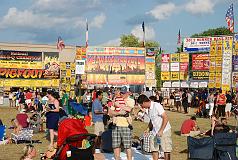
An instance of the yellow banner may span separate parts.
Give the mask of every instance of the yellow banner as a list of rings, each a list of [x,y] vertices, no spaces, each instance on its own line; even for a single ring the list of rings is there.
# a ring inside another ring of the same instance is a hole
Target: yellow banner
[[[232,40],[227,40],[223,42],[224,50],[224,52],[231,51],[232,51]]]
[[[66,71],[66,77],[71,77],[71,71],[72,70],[68,69]]]
[[[172,53],[174,54],[170,54],[170,62],[179,62],[180,61],[179,54],[180,53]]]
[[[70,92],[71,88],[70,84],[67,84],[65,90],[68,92]]]
[[[15,68],[30,69],[43,69],[43,63],[41,62],[35,62],[19,61],[8,61],[0,60],[0,64],[1,68]]]
[[[180,80],[188,80],[188,73],[184,72],[180,72]]]
[[[230,86],[227,84],[222,84],[222,91],[230,91]]]
[[[171,80],[179,80],[179,77],[180,73],[178,72],[171,72]]]
[[[210,56],[215,56],[216,54],[216,41],[212,41],[211,43],[210,50]]]
[[[58,79],[55,79],[51,80],[51,83],[52,87],[58,87],[60,83],[60,80]]]
[[[234,50],[233,55],[238,55],[238,41],[235,42],[235,46]]]
[[[2,83],[3,83],[4,88],[5,87],[32,87],[30,88],[37,87],[59,87],[59,81],[58,79],[48,80],[30,80],[14,79],[5,79],[4,81],[0,81]],[[1,84],[0,85],[1,87]]]
[[[161,80],[167,81],[165,80],[170,80],[170,72],[161,72]]]
[[[0,80],[0,87],[3,87],[4,85],[4,80]]]
[[[71,63],[70,65],[70,69],[73,70],[77,69],[76,68],[76,63]]]
[[[180,53],[180,62],[189,62],[189,54],[187,53]]]
[[[217,57],[213,56],[208,57],[210,58],[210,62],[216,62],[216,58]]]
[[[221,83],[216,83],[215,86],[215,88],[221,88]]]
[[[60,65],[60,69],[62,70],[66,70],[66,63],[65,62],[61,62]]]
[[[75,77],[71,77],[71,85],[75,85]]]
[[[223,44],[222,40],[218,40],[220,41],[217,41],[217,49],[216,47],[217,53],[216,51],[217,54],[215,55],[222,56],[223,50]]]
[[[216,86],[217,85],[213,82],[214,83],[209,82],[208,87],[211,88],[215,88]]]

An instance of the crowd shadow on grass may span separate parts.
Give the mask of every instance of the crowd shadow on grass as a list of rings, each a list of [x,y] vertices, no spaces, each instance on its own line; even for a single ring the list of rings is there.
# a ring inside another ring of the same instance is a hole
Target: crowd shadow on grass
[[[180,131],[174,131],[175,134],[179,136],[181,136]]]
[[[179,152],[180,153],[188,153],[188,149],[185,149]]]

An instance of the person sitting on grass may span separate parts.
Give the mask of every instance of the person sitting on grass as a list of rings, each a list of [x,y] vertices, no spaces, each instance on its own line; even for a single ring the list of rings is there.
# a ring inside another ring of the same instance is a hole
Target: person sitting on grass
[[[227,124],[227,119],[225,118],[221,118],[221,122],[219,122],[218,114],[216,117],[216,115],[212,115],[211,122],[211,129],[205,132],[204,135],[210,136],[214,136],[214,134],[219,133],[227,133],[232,131],[228,125]]]
[[[20,159],[21,160],[33,160],[34,157],[36,157],[36,150],[33,145],[29,144],[30,145],[26,145],[23,150],[24,154]]]
[[[191,118],[184,121],[181,127],[180,133],[181,131],[181,136],[190,136],[194,137],[200,134],[200,131],[197,125],[196,118],[197,117],[193,116]]]

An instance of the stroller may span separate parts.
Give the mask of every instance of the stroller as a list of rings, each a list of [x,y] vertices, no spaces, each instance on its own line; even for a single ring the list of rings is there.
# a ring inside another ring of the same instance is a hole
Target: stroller
[[[84,123],[80,120],[78,119],[66,118],[59,123],[58,134],[58,142],[57,140],[58,149],[54,158],[54,160],[94,160],[93,152],[94,144],[94,140],[96,136],[96,135],[92,134],[88,134],[88,132],[85,128],[85,127]],[[83,145],[86,143],[87,141],[87,145]]]

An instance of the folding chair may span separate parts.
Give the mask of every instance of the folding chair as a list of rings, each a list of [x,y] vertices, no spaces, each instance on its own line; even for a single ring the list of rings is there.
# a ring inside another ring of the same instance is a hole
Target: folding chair
[[[236,156],[236,145],[237,137],[236,133],[218,133],[214,135],[215,149],[214,155],[214,159],[219,160],[238,160],[238,158]]]
[[[200,160],[211,160],[213,159],[214,145],[214,139],[212,137],[208,137],[200,138],[201,139],[194,138],[189,136],[188,138],[187,136],[188,152],[188,159],[191,160],[199,159]]]

